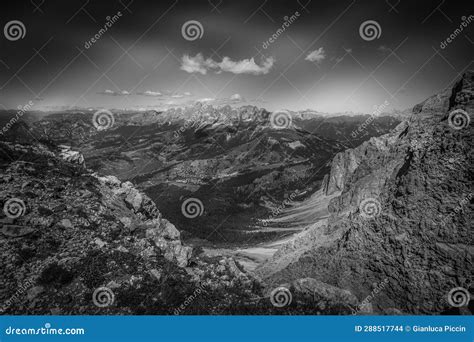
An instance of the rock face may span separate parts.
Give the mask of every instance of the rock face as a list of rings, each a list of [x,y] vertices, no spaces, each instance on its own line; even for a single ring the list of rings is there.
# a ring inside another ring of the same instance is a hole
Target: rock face
[[[337,307],[344,308],[357,305],[358,301],[356,297],[351,292],[347,290],[340,289],[336,287],[322,282],[312,278],[302,278],[295,281],[291,284],[290,288],[296,301],[299,301],[304,304],[313,303],[319,309],[324,310],[330,307]]]
[[[0,310],[15,310],[13,312],[30,312],[49,313],[48,309],[57,304],[63,312],[91,312],[87,305],[83,307],[76,301],[74,310],[61,302],[73,294],[79,298],[87,298],[96,287],[112,284],[125,292],[145,285],[147,270],[159,270],[168,265],[179,268],[187,266],[192,252],[191,248],[182,245],[179,231],[169,222],[163,218],[153,202],[146,195],[135,189],[130,182],[122,183],[114,176],[102,177],[84,168],[80,160],[65,158],[63,152],[57,157],[45,146],[24,146],[1,143],[2,159],[0,176],[2,206],[3,210],[0,214],[0,237],[1,255],[0,282],[2,286],[0,293]],[[21,284],[36,285],[24,297],[15,292]],[[37,291],[39,285],[42,290]]]
[[[338,154],[333,160],[330,174],[324,179],[323,190],[326,195],[342,192],[329,203],[330,218],[324,223],[307,229],[306,250],[288,261],[288,255],[278,251],[271,263],[284,262],[287,266],[273,273],[265,271],[266,280],[271,284],[282,284],[308,277],[348,290],[361,301],[370,296],[375,286],[388,279],[387,284],[377,294],[370,297],[370,303],[375,312],[439,313],[453,308],[446,302],[449,291],[456,287],[470,288],[473,276],[472,205],[473,189],[473,142],[472,115],[474,102],[473,73],[469,72],[451,88],[414,107],[412,116],[397,126],[392,132],[377,138],[372,138],[358,147]]]

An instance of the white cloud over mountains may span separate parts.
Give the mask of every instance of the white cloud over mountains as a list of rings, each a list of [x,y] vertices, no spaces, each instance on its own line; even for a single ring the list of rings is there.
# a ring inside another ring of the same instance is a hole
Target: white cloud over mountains
[[[217,62],[210,58],[205,59],[201,53],[199,53],[195,56],[183,55],[180,69],[190,73],[200,73],[204,75],[210,70],[214,70],[218,73],[225,72],[229,72],[235,74],[244,74],[259,75],[268,74],[274,64],[275,60],[273,57],[269,57],[263,60],[261,65],[258,65],[253,58],[240,60],[235,61],[228,57],[224,57],[221,62]]]
[[[110,96],[125,96],[130,95],[130,92],[126,91],[127,90],[118,91],[118,92],[107,89],[101,92],[98,92],[98,94]]]
[[[154,91],[148,90],[144,92],[140,92],[136,94],[139,95],[155,97],[162,96],[162,93]]]

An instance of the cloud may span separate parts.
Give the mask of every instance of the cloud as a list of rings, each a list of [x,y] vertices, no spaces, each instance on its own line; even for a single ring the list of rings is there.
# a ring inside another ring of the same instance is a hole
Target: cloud
[[[162,96],[162,93],[148,90],[144,92],[138,92],[137,95],[147,96],[156,97]]]
[[[205,59],[201,53],[199,53],[195,56],[184,55],[182,56],[180,69],[190,73],[200,73],[204,75],[210,70],[212,69],[216,71],[216,73],[227,72],[235,74],[246,74],[259,75],[266,74],[270,71],[274,64],[275,60],[273,57],[268,57],[262,61],[262,65],[258,65],[253,58],[234,61],[228,57],[224,57],[221,62],[217,62],[210,58]]]
[[[239,61],[233,61],[228,57],[224,57],[221,63],[217,64],[222,71],[230,72],[236,74],[247,74],[258,75],[267,74],[273,66],[275,61],[273,57],[269,57],[263,60],[262,66],[257,65],[254,60],[254,58],[246,59]]]
[[[311,52],[306,56],[305,60],[312,62],[316,62],[318,64],[322,62],[326,57],[326,55],[323,47],[320,47],[320,48]]]
[[[105,90],[101,92],[98,92],[98,94],[106,95],[110,95],[113,96],[117,94],[113,91],[108,89]]]
[[[181,94],[180,94],[175,94],[170,97],[175,98],[181,98],[185,96]]]
[[[185,71],[189,73],[200,73],[205,75],[210,68],[215,68],[215,62],[210,58],[205,60],[202,54],[198,53],[197,55],[193,57],[186,54],[182,56],[181,65],[180,69]]]
[[[243,98],[242,97],[240,94],[235,94],[231,96],[230,99],[230,100],[235,101],[242,101]]]
[[[112,90],[107,89],[103,91],[96,93],[99,94],[109,96],[125,96],[130,95],[130,92],[123,90],[119,92],[112,91]]]
[[[188,92],[184,92],[183,95],[186,96],[192,96],[192,93]]]

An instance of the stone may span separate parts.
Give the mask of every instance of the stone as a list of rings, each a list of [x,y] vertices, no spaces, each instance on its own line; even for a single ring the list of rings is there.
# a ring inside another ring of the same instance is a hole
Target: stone
[[[162,273],[160,270],[154,269],[152,269],[149,271],[152,276],[158,281],[161,279]]]
[[[176,228],[175,226],[165,219],[162,219],[162,227],[163,225],[162,235],[164,238],[172,240],[176,240],[180,238],[180,233]]]
[[[351,292],[322,282],[312,278],[301,278],[291,283],[290,289],[296,300],[300,299],[304,303],[308,303],[308,299],[316,304],[323,309],[328,307],[345,306],[356,306],[358,303],[358,299]]]
[[[118,251],[124,253],[129,253],[129,250],[123,246],[120,246],[115,249]]]
[[[111,175],[106,175],[108,176],[97,177],[99,181],[107,185],[110,185],[118,187],[121,185],[121,181],[115,176]]]
[[[63,219],[59,222],[60,226],[61,226],[65,228],[73,228],[73,226],[72,222],[68,219]]]
[[[107,244],[107,243],[103,241],[99,238],[95,238],[94,241],[95,244],[100,248],[102,248],[106,246]]]
[[[28,226],[14,225],[3,225],[3,226],[0,231],[4,236],[11,237],[22,237],[27,235],[30,234],[36,230],[32,227]]]
[[[122,217],[119,219],[122,224],[123,224],[125,228],[129,229],[130,228],[132,224],[132,220],[128,217]]]
[[[131,188],[127,194],[125,198],[125,202],[129,205],[137,212],[140,210],[143,201],[143,197],[141,193],[137,190],[133,188]]]

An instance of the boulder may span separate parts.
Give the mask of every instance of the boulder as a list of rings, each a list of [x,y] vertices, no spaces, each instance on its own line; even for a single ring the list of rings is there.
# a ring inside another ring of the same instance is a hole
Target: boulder
[[[142,194],[136,189],[134,188],[130,188],[125,198],[125,202],[134,209],[135,212],[138,212],[142,206],[143,198]]]
[[[313,302],[318,307],[322,309],[333,307],[339,307],[356,306],[358,302],[357,298],[350,291],[333,286],[312,278],[302,278],[295,281],[291,284],[290,288],[295,300],[306,304]]]
[[[163,237],[171,240],[175,240],[180,238],[180,233],[176,227],[166,219],[162,219],[162,235]]]

